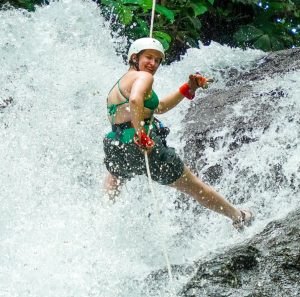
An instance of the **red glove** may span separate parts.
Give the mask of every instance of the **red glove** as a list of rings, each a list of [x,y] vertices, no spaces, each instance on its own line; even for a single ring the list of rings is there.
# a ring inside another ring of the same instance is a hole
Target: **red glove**
[[[191,100],[193,100],[195,96],[195,94],[192,94],[191,91],[190,87],[188,83],[184,83],[179,89],[179,92],[188,99]]]
[[[138,135],[135,134],[134,139],[134,143],[140,147],[144,149],[148,149],[152,148],[155,144],[155,143],[144,131],[140,131]]]
[[[196,79],[196,81],[198,86],[204,88],[206,88],[207,87],[208,79],[206,79],[206,78],[202,76]]]
[[[197,72],[196,74],[191,74],[189,77],[189,83],[185,83],[179,88],[179,92],[188,99],[190,100],[194,99],[195,95],[196,94],[194,94],[198,86],[204,89],[205,89],[208,87],[208,83],[213,82],[213,79],[211,78],[207,78],[203,77],[200,73]]]

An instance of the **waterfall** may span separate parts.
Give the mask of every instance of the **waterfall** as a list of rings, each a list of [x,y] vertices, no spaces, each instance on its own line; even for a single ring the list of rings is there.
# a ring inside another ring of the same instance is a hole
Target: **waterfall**
[[[174,189],[155,184],[161,210],[162,226],[156,224],[153,204],[146,177],[137,177],[126,184],[117,202],[112,205],[103,195],[103,181],[106,175],[102,141],[104,134],[111,129],[106,116],[106,96],[112,86],[128,67],[115,49],[126,49],[127,38],[112,33],[97,6],[93,1],[73,0],[60,0],[38,8],[33,13],[15,9],[0,11],[0,174],[1,178],[0,189],[0,295],[4,297],[20,296],[25,297],[70,297],[84,297],[88,296],[115,297],[168,296],[166,288],[155,288],[155,283],[148,284],[143,281],[153,271],[166,268],[159,239],[161,232],[166,240],[171,264],[192,264],[197,258],[207,256],[249,238],[262,229],[266,222],[279,215],[276,210],[300,205],[297,198],[290,196],[288,191],[277,198],[267,191],[261,194],[272,208],[257,209],[262,220],[257,222],[242,234],[235,231],[226,217],[206,212],[198,216],[196,224],[193,212],[174,209],[174,202],[178,194]],[[235,49],[214,43],[209,46],[189,49],[181,60],[161,67],[156,74],[154,87],[159,96],[163,96],[175,90],[185,81],[190,73],[197,71],[217,79],[212,88],[223,89],[229,76],[228,70],[233,67],[239,71],[247,69],[252,62],[264,56],[261,51]],[[171,128],[170,143],[181,155],[184,144],[180,141],[183,131],[182,120],[192,103],[186,99],[180,106],[159,118]],[[266,154],[271,158],[276,154],[283,154],[280,149],[268,150],[258,149],[253,142],[252,150],[239,152],[237,166],[256,168],[258,174],[267,174],[269,169],[260,166],[259,155]],[[299,154],[288,161],[283,170],[291,173],[299,171]],[[284,80],[286,87],[291,89],[299,85],[299,76],[291,75]],[[286,128],[284,132],[294,145],[299,142],[299,133]],[[226,189],[231,186],[232,180],[229,175],[217,186],[226,194]],[[299,112],[299,87],[293,91],[294,113]],[[179,289],[187,279],[183,274],[174,286]],[[278,119],[284,129],[287,118],[279,112]],[[223,157],[206,151],[208,161]],[[253,199],[245,206],[253,207],[258,200],[253,189]],[[271,142],[273,136],[271,132],[261,142]],[[237,182],[242,189],[244,182],[242,176]],[[193,226],[186,230],[187,221]],[[198,99],[205,96],[198,93]]]

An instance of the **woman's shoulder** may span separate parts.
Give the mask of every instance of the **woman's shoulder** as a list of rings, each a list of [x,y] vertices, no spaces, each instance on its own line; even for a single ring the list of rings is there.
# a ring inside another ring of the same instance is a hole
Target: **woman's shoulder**
[[[131,85],[135,83],[137,81],[141,81],[141,80],[145,83],[151,84],[152,85],[154,78],[153,80],[153,75],[147,72],[143,71],[129,71],[123,76],[122,80],[122,84],[125,85]]]
[[[153,80],[154,78],[152,74],[148,72],[144,71],[137,71],[137,76],[140,77],[149,79]]]
[[[124,75],[124,79],[125,77],[135,79],[140,78],[153,79],[153,75],[151,73],[144,71],[129,71]]]
[[[143,71],[137,71],[137,73],[135,75],[134,81],[142,81],[147,84],[152,85],[154,80],[154,79],[153,75],[147,72]]]

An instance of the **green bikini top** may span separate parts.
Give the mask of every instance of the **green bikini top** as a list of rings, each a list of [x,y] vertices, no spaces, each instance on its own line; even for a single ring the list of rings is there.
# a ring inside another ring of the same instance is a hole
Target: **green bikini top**
[[[125,101],[118,104],[115,104],[107,105],[107,110],[109,115],[114,117],[117,111],[117,107],[124,104],[129,103],[129,98],[125,97],[120,87],[120,82],[121,78],[117,81],[118,89],[121,95],[125,100]],[[148,108],[154,111],[158,106],[159,104],[159,100],[157,94],[152,90],[151,94],[144,102],[144,107]]]

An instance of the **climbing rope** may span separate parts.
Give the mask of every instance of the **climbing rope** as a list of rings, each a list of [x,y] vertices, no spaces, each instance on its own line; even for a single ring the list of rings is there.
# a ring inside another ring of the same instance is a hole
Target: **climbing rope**
[[[154,201],[156,217],[158,226],[161,226],[160,216],[160,212],[158,202],[157,196],[156,196],[152,182],[152,180],[149,163],[148,155],[147,151],[144,152],[146,167],[147,172],[149,187]],[[168,254],[166,244],[165,238],[166,237],[162,236],[162,244],[163,254],[165,259],[168,272],[169,278],[171,285],[173,284],[173,276]],[[152,123],[154,118],[152,114],[152,116],[149,124],[148,135],[149,137],[150,132],[152,129]]]
[[[153,32],[153,28],[154,22],[155,10],[156,2],[157,1],[153,0],[152,6],[151,21],[150,29],[150,33],[149,37],[152,38]]]
[[[152,183],[151,173],[150,172],[149,164],[147,152],[145,152],[145,159],[148,177],[149,186],[151,190],[152,195],[154,199],[155,203],[156,216],[157,220],[158,226],[161,226],[160,218],[159,213],[159,208],[158,203],[154,190]],[[167,250],[165,239],[163,236],[162,244],[163,252],[166,263],[167,268],[170,281],[171,285],[173,282],[173,277],[170,263],[168,255]]]
[[[158,200],[153,187],[151,174],[149,164],[148,154],[146,150],[144,153],[147,172],[149,187],[154,200],[156,217],[158,226],[161,226],[160,216],[160,212],[158,202]],[[161,236],[162,245],[163,253],[165,260],[168,272],[170,284],[171,286],[172,292],[175,296],[175,290],[173,286],[173,276],[171,267],[168,254],[166,245],[165,236]],[[151,21],[150,29],[150,33],[149,37],[152,38],[154,21],[155,9],[156,2],[157,1],[153,0],[152,8]],[[148,135],[149,136],[152,129],[152,125],[154,117],[153,113],[149,124]]]

